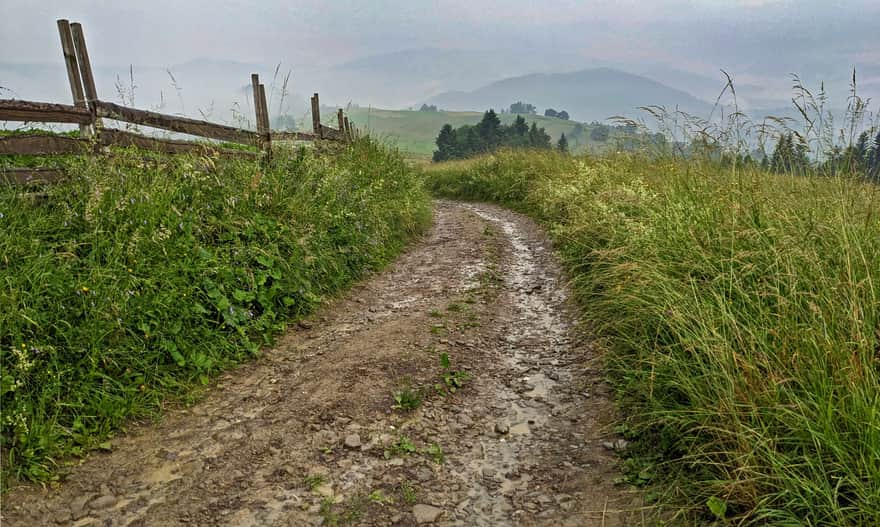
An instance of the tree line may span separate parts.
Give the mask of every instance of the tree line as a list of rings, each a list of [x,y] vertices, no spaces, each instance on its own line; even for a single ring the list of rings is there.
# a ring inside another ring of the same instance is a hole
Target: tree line
[[[434,162],[466,158],[496,150],[503,147],[520,148],[549,149],[553,147],[550,137],[543,127],[539,128],[533,121],[530,127],[522,115],[518,115],[512,124],[504,125],[494,110],[491,109],[485,112],[480,122],[474,125],[465,125],[455,128],[448,123],[442,127],[436,140],[437,149],[432,156]],[[568,143],[563,133],[556,147],[562,151],[568,151]]]
[[[843,148],[837,146],[830,153],[827,158],[816,167],[831,173],[840,171],[863,175],[868,179],[880,183],[880,130],[872,140],[869,132],[865,131],[859,135],[856,143]],[[809,159],[809,148],[797,137],[792,133],[787,133],[780,136],[770,157],[763,160],[762,164],[771,170],[782,173],[805,173],[814,166]]]

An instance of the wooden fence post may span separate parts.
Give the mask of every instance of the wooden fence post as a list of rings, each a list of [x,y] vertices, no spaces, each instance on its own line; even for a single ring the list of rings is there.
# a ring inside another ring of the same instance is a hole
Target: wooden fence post
[[[269,146],[268,138],[269,132],[264,123],[263,112],[264,97],[263,97],[260,89],[261,85],[259,81],[259,75],[254,72],[251,76],[256,128],[259,138],[257,147],[268,150]]]
[[[311,104],[313,127],[313,132],[318,139],[322,139],[321,123],[320,119],[319,98],[318,93],[314,93],[313,97],[311,99]]]
[[[260,108],[261,112],[261,116],[265,147],[267,154],[271,154],[271,126],[269,118],[267,101],[264,86],[261,82],[259,85],[259,94],[261,102]]]
[[[73,99],[74,106],[82,108],[87,108],[80,73],[77,62],[75,49],[69,21],[65,19],[58,19],[57,24],[67,71],[68,77]],[[88,138],[91,134],[90,124],[80,124],[79,128],[81,136]]]
[[[338,130],[339,128],[340,135],[343,141],[347,140],[344,127],[344,118],[343,111],[340,107],[337,112]]]
[[[353,138],[351,126],[349,118],[346,115],[343,120],[344,124],[344,133],[347,138],[349,142],[353,141],[354,137]]]
[[[79,67],[84,90],[85,99],[91,112],[93,117],[92,122],[96,128],[100,127],[100,121],[96,115],[96,107],[95,103],[98,99],[95,83],[85,39],[81,24],[73,22],[70,26],[72,36],[75,47],[77,62]]]

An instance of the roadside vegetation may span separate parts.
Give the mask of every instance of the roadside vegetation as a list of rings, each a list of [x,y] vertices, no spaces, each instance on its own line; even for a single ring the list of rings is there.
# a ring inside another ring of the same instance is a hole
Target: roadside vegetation
[[[0,353],[2,364],[2,452],[3,477],[44,480],[56,477],[64,457],[111,445],[106,440],[130,419],[154,415],[169,398],[181,400],[224,368],[256,355],[290,322],[313,310],[322,300],[390,261],[429,222],[429,202],[417,176],[397,155],[366,139],[326,155],[310,149],[278,150],[270,164],[192,156],[153,156],[137,150],[118,150],[109,156],[64,158],[70,182],[36,189],[41,199],[34,201],[34,188],[0,187]]]
[[[426,166],[429,189],[439,196],[497,202],[526,213],[543,223],[555,241],[586,323],[597,335],[625,417],[619,429],[631,442],[624,465],[630,482],[648,485],[660,516],[682,524],[715,522],[719,525],[880,525],[880,187],[840,167],[798,175],[771,172],[741,157],[687,156],[627,153],[603,157],[571,156],[552,151],[503,150],[478,159]]]

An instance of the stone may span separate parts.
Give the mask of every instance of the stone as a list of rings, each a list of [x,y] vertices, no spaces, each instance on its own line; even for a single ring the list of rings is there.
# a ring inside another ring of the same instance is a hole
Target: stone
[[[344,440],[344,445],[346,448],[355,449],[362,447],[362,442],[360,436],[354,433],[352,434],[347,434]]]
[[[100,510],[105,509],[111,507],[117,503],[117,497],[107,494],[98,497],[91,501],[88,505],[93,509]]]
[[[499,420],[496,423],[494,428],[495,432],[499,434],[504,435],[509,433],[510,429],[509,425],[504,421]]]
[[[426,524],[435,522],[443,513],[442,509],[430,505],[422,504],[418,504],[413,507],[413,514],[417,524]]]

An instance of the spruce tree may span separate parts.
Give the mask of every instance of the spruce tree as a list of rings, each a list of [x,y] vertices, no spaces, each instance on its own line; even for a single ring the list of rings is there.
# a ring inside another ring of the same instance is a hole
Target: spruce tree
[[[456,130],[449,124],[445,124],[442,128],[436,140],[436,144],[438,148],[433,155],[433,161],[438,162],[457,158],[456,152],[457,148],[456,139]]]
[[[564,133],[563,132],[557,144],[557,148],[560,152],[564,153],[568,153],[568,143],[566,137]]]

